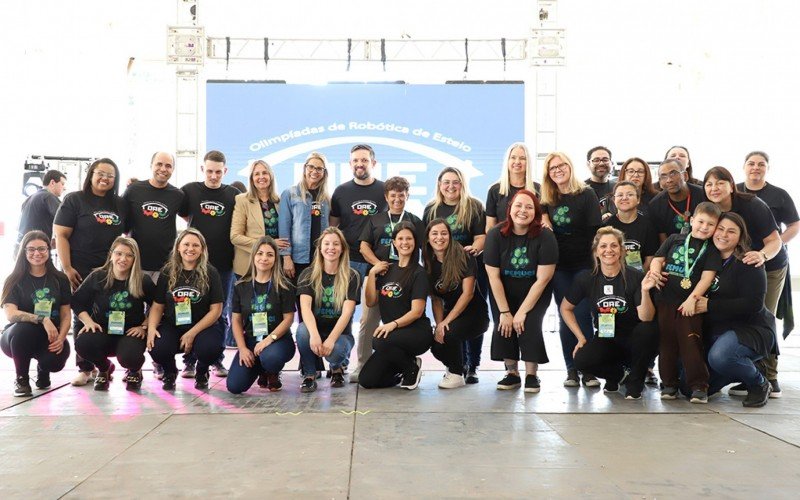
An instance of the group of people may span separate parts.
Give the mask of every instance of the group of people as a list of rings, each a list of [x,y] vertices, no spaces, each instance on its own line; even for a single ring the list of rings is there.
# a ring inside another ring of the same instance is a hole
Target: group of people
[[[568,155],[556,152],[545,157],[542,182],[535,182],[529,152],[524,143],[513,143],[504,155],[500,180],[489,189],[485,205],[469,194],[468,181],[457,167],[445,167],[438,175],[435,195],[420,218],[405,209],[411,187],[405,178],[375,179],[376,156],[370,145],[358,144],[349,152],[353,178],[328,193],[328,161],[320,152],[308,154],[299,183],[278,194],[273,168],[261,159],[252,163],[246,193],[221,183],[227,169],[223,153],[209,151],[201,167],[204,179],[178,189],[169,183],[175,163],[170,153],[156,152],[151,161],[152,178],[132,183],[118,196],[119,168],[107,157],[91,163],[82,189],[57,204],[59,175],[45,176],[45,190],[25,202],[16,265],[3,286],[2,303],[9,322],[0,339],[1,349],[15,360],[15,395],[30,395],[29,363],[37,359],[36,388],[50,387],[49,373],[63,369],[71,349],[66,337],[72,325],[78,370],[73,386],[94,381],[94,390],[107,390],[115,369],[111,356],[123,367],[128,390],[140,390],[146,351],[165,390],[174,390],[179,373],[175,357],[183,352],[183,377],[194,377],[196,389],[208,388],[210,370],[226,378],[228,391],[239,394],[256,384],[273,392],[282,389],[281,372],[297,350],[300,354],[301,392],[315,392],[326,359],[331,387],[343,387],[347,377],[365,388],[392,387],[417,388],[422,372],[421,355],[429,350],[446,368],[438,387],[449,389],[477,383],[484,335],[492,324],[490,358],[506,365],[496,389],[539,393],[538,365],[549,361],[541,326],[552,298],[556,300],[567,387],[599,387],[640,400],[646,383],[657,383],[652,370],[657,356],[664,400],[683,394],[698,404],[732,382],[731,394],[745,395],[744,406],[763,406],[769,397],[779,397],[775,313],[791,312],[785,244],[800,231],[800,218],[787,192],[766,182],[769,158],[763,151],[748,154],[744,163],[745,183],[737,185],[728,169],[715,167],[696,180],[687,148],[673,146],[659,165],[655,183],[648,163],[636,157],[623,162],[616,182],[610,180],[613,163],[610,150],[600,145],[586,153],[590,178],[581,182]],[[223,366],[225,344],[238,350],[229,368]],[[185,217],[189,227],[176,235],[177,216]],[[357,333],[352,328],[357,305],[362,309]],[[62,272],[50,260],[53,240]],[[352,348],[357,347],[356,366],[349,367]],[[524,383],[518,361],[524,361]]]

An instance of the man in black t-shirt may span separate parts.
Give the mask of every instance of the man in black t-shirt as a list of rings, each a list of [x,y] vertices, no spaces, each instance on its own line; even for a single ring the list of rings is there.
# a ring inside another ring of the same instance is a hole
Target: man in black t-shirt
[[[343,183],[336,188],[331,198],[330,226],[338,226],[343,232],[349,246],[351,267],[359,273],[363,281],[370,267],[360,253],[360,236],[370,216],[387,211],[388,207],[384,195],[384,182],[373,178],[373,169],[376,163],[374,150],[368,145],[359,144],[352,147],[350,154],[350,164],[353,171],[353,180]],[[351,373],[350,382],[357,383],[360,369],[372,353],[371,338],[380,321],[379,313],[376,307],[370,308],[365,306],[366,302],[362,297],[362,308],[357,345],[358,367]]]
[[[61,171],[51,169],[46,172],[42,179],[43,188],[26,199],[22,205],[17,242],[17,245],[26,233],[32,230],[41,230],[52,239],[52,227],[56,212],[61,203],[59,199],[65,188],[66,176]]]
[[[601,213],[605,211],[614,188],[615,182],[609,180],[613,164],[611,151],[606,146],[597,146],[587,151],[587,167],[591,173],[591,177],[583,181],[594,190],[600,203],[600,207]]]
[[[658,170],[658,180],[662,191],[649,202],[649,215],[659,235],[659,239],[663,243],[669,235],[678,233],[687,234],[690,230],[690,218],[698,204],[706,199],[703,187],[688,183],[688,174],[682,162],[676,159],[667,159],[660,164]]]

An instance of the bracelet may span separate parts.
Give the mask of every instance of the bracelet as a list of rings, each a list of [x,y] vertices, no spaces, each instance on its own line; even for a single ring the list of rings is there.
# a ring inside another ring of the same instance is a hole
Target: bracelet
[[[510,310],[506,310],[504,311],[500,311],[499,313],[500,315],[508,313],[510,314]]]
[[[766,253],[763,250],[759,252],[762,256],[765,262],[769,260]]]
[[[399,323],[396,320],[392,321],[395,323],[397,329],[401,328],[399,327]]]

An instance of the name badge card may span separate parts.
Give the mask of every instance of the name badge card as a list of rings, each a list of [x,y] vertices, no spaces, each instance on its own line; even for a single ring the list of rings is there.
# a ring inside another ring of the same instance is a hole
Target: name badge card
[[[124,335],[125,311],[111,311],[109,315],[108,328],[108,333],[114,335]]]
[[[34,314],[38,316],[43,318],[52,316],[51,315],[53,303],[53,300],[39,300],[34,303]]]
[[[268,318],[266,312],[258,312],[252,314],[252,318],[253,334],[254,337],[264,337],[269,334],[268,325]]]
[[[615,334],[615,315],[610,313],[600,313],[598,320],[598,334],[600,338],[614,338]]]
[[[187,300],[182,302],[175,302],[175,308],[176,326],[189,325],[192,323],[191,301]]]

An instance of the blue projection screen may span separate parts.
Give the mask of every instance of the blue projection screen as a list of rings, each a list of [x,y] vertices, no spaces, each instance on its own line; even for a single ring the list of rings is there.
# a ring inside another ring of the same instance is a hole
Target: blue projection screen
[[[378,163],[375,176],[382,180],[395,175],[405,176],[413,186],[407,209],[421,216],[424,205],[433,197],[436,177],[443,166],[459,166],[468,178],[471,194],[484,203],[489,186],[498,179],[504,153],[508,146],[524,138],[524,89],[522,83],[420,85],[396,84],[330,84],[321,86],[250,82],[212,82],[207,83],[207,148],[222,150],[228,158],[229,172],[226,183],[239,179],[247,184],[248,163],[256,159],[263,159],[275,169],[279,192],[298,182],[306,156],[314,150],[325,154],[329,162],[331,192],[335,186],[352,178],[349,162],[349,148],[356,143],[368,143],[375,149]]]

